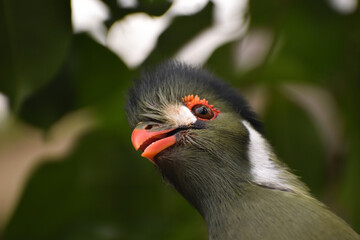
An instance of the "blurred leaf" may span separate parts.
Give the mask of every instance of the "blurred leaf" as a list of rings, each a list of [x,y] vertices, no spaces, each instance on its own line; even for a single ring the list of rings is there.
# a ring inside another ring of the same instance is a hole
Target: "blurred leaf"
[[[234,41],[223,45],[214,51],[214,52],[208,61],[206,65],[206,67],[217,75],[228,82],[230,82],[236,86],[239,86],[240,75],[236,69],[235,63],[234,62],[235,46],[238,41]]]
[[[97,105],[101,105],[104,100],[109,96],[116,94],[118,90],[126,88],[131,80],[131,72],[117,56],[106,48],[98,44],[86,35],[76,35],[74,41],[72,48],[72,51],[67,63],[71,73],[70,83],[75,90],[77,95],[76,105],[79,107],[96,104]]]
[[[131,74],[127,67],[122,63],[120,59],[106,48],[98,44],[85,34],[75,35],[72,42],[71,49],[63,68],[53,80],[26,100],[21,110],[20,115],[23,119],[32,124],[46,128],[50,126],[67,112],[76,109],[90,106],[101,109],[105,103],[108,104],[108,99],[119,93],[119,91],[124,90],[129,84],[131,78]]]
[[[23,0],[5,0],[0,2],[0,80],[0,91],[8,95],[12,107],[17,109],[24,98],[50,80],[60,67],[67,53],[69,42],[71,36],[70,5],[70,1],[60,1],[52,2],[44,0],[29,1]]]
[[[178,194],[172,189],[163,186],[160,175],[151,167],[151,163],[142,158],[134,151],[128,138],[130,134],[128,129],[126,136],[98,131],[84,137],[73,154],[60,162],[46,164],[36,170],[30,180],[15,214],[11,220],[4,235],[6,240],[19,239],[88,239],[167,239],[205,239],[205,230],[200,215]]]
[[[278,27],[278,26],[281,22],[284,13],[289,6],[289,2],[281,0],[273,0],[271,1],[266,1],[262,2],[258,1],[249,1],[249,7],[251,19],[251,25],[253,26],[257,26]],[[291,2],[294,4],[296,1]]]
[[[153,65],[157,63],[161,62],[172,57],[180,48],[190,41],[194,37],[207,27],[211,26],[212,18],[213,4],[209,3],[206,7],[196,14],[188,16],[179,16],[174,19],[172,23],[160,37],[159,37],[157,46],[146,60],[144,65]]]
[[[138,5],[136,7],[130,8],[125,8],[119,7],[117,1],[107,0],[103,0],[109,7],[111,12],[110,17],[106,22],[106,25],[109,27],[117,21],[122,18],[129,14],[141,12],[145,12],[150,15],[155,16],[159,16],[164,14],[171,6],[171,2],[166,0],[145,0],[137,1]]]
[[[346,134],[347,156],[345,166],[346,170],[345,170],[341,184],[343,188],[342,194],[339,197],[342,203],[342,207],[346,209],[349,215],[348,216],[349,221],[353,224],[354,229],[360,232],[360,191],[358,191],[360,181],[360,177],[359,173],[360,169],[360,150],[359,146],[360,140],[360,110],[359,106],[360,98],[359,92],[360,86],[360,59],[360,28],[358,28],[357,35],[353,39],[352,45],[348,46],[352,50],[346,51],[347,55],[341,63],[343,71],[338,73],[334,78],[333,91],[336,95],[338,101],[341,105],[342,116],[345,121],[344,125]],[[358,13],[357,16],[358,22],[360,22],[360,16]]]
[[[19,113],[19,117],[23,120],[35,126],[41,127],[47,129],[55,122],[68,112],[75,109],[75,103],[76,96],[73,89],[72,90],[67,80],[69,77],[66,71],[61,71],[54,79],[47,84],[36,91],[32,95],[25,99],[22,105]]]
[[[274,52],[275,55],[263,66],[249,73],[246,78],[256,81],[273,82],[289,81],[315,82],[323,84],[327,83],[331,80],[333,75],[338,73],[340,68],[342,67],[340,59],[346,58],[347,52],[352,51],[348,48],[355,47],[354,39],[359,33],[359,27],[355,23],[359,21],[359,16],[356,14],[345,16],[341,15],[329,8],[326,2],[302,1],[296,1],[292,4],[278,5],[283,2],[279,0],[269,3],[251,2],[250,8],[252,19],[251,28],[265,27],[271,29],[278,34],[278,45]],[[272,12],[271,16],[263,14],[267,12]]]

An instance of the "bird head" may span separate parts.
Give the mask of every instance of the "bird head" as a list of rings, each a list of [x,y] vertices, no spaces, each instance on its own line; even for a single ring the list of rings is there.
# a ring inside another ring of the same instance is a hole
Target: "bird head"
[[[132,142],[136,150],[142,150],[142,156],[149,159],[160,171],[165,178],[196,207],[200,208],[201,201],[208,198],[210,194],[216,192],[231,191],[238,184],[252,180],[250,163],[248,159],[249,131],[246,125],[258,132],[262,132],[262,126],[257,117],[244,99],[237,91],[208,72],[198,68],[193,68],[177,62],[168,62],[161,65],[153,71],[143,73],[129,92],[127,108],[127,117],[132,130]]]

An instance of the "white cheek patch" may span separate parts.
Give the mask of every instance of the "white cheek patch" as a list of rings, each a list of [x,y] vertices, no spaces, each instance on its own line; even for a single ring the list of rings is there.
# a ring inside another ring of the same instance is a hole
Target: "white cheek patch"
[[[197,119],[193,114],[186,106],[180,105],[170,105],[165,108],[164,114],[166,117],[175,127],[184,126],[186,126],[195,123]]]
[[[269,145],[267,141],[246,121],[242,121],[243,125],[246,127],[249,132],[249,139],[250,137],[248,152],[248,156],[250,161],[251,167],[251,173],[255,182],[262,185],[265,184],[265,185],[276,186],[284,188],[289,188],[288,184],[284,183],[281,177],[281,168],[270,158],[273,154]]]

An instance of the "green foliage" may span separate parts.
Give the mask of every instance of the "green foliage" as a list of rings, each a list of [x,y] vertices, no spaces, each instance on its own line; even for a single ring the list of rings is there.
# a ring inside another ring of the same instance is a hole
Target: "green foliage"
[[[30,95],[37,89],[52,79],[61,65],[68,51],[68,47],[71,36],[71,27],[69,1],[63,1],[51,2],[44,0],[31,1],[15,0],[5,0],[1,2],[0,15],[0,47],[1,51],[0,60],[0,91],[6,93],[10,98],[11,105],[15,108],[19,107],[23,100]]]
[[[27,183],[18,205],[3,234],[5,239],[206,239],[206,230],[200,216],[170,187],[165,187],[158,173],[133,150],[130,141],[131,131],[127,124],[124,111],[125,95],[133,77],[137,76],[139,69],[131,70],[114,54],[85,34],[71,34],[70,3],[66,1],[48,1],[2,0],[0,6],[0,92],[6,94],[10,100],[13,115],[19,120],[43,129],[51,128],[58,120],[75,110],[89,108],[95,112],[98,123],[96,129],[81,138],[72,153],[56,162],[48,162],[36,168]],[[359,93],[360,87],[360,17],[358,13],[342,15],[329,8],[324,1],[299,0],[286,3],[276,0],[272,1],[250,1],[251,30],[266,29],[274,34],[272,46],[264,61],[257,67],[247,71],[239,70],[234,60],[239,40],[219,46],[205,65],[217,75],[243,90],[260,87],[266,89],[266,108],[263,112],[266,134],[278,154],[309,186],[317,197],[327,202],[353,225],[360,232],[360,194],[358,190],[360,164],[360,127]],[[314,122],[314,117],[284,95],[282,86],[289,83],[299,83],[322,88],[331,94],[335,101],[337,110],[344,127],[344,154],[340,157],[341,166],[333,190],[335,194],[328,198],[328,151]],[[153,65],[173,56],[184,45],[212,23],[214,5],[208,4],[203,10],[194,15],[177,17],[159,39],[157,45],[145,62],[143,66]],[[107,26],[129,14],[140,11],[160,17],[170,6],[169,1],[142,1],[135,9],[123,9],[116,6],[115,1],[106,1],[112,14]]]
[[[91,106],[101,110],[113,96],[119,94],[123,95],[120,91],[126,89],[130,82],[131,78],[131,72],[121,61],[121,60],[106,48],[96,43],[87,35],[75,35],[72,39],[71,46],[64,63],[58,74],[54,76],[53,80],[36,91],[29,97],[25,100],[20,112],[20,117],[34,125],[47,128],[62,116],[70,111],[81,108]],[[117,106],[121,104],[118,101]],[[44,115],[45,111],[48,114]]]

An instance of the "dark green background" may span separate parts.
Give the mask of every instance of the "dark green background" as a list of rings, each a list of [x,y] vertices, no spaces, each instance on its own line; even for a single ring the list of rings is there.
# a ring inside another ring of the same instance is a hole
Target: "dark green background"
[[[35,170],[30,178],[14,213],[3,233],[2,239],[173,239],[206,239],[206,228],[199,214],[179,195],[164,183],[152,165],[133,149],[130,140],[131,129],[127,125],[124,110],[124,97],[133,77],[137,76],[140,69],[130,70],[118,57],[85,34],[73,34],[71,28],[71,10],[69,1],[49,1],[1,0],[0,8],[0,91],[9,97],[12,113],[15,118],[32,125],[47,130],[62,117],[75,110],[86,108],[94,110],[99,124],[79,140],[72,152],[61,161],[42,164]],[[251,18],[250,29],[267,29],[274,33],[275,40],[268,57],[261,65],[250,71],[240,71],[233,62],[234,50],[239,40],[220,46],[205,65],[217,75],[245,92],[260,87],[266,91],[266,108],[262,115],[266,134],[278,154],[311,189],[313,194],[342,216],[359,232],[360,228],[360,150],[359,146],[360,140],[360,18],[359,9],[353,14],[343,15],[331,9],[325,1],[299,0],[294,1],[273,0],[269,1],[251,1],[249,11]],[[329,160],[329,147],[322,140],[311,115],[300,106],[288,98],[284,89],[285,84],[302,84],[329,92],[334,99],[338,117],[342,119],[344,140],[341,153]],[[167,30],[160,36],[157,46],[145,62],[144,66],[154,65],[174,55],[179,48],[206,27],[211,26],[213,5],[209,3],[200,13],[189,16],[177,17]],[[128,13],[142,11],[154,15],[162,15],[170,6],[170,2],[160,1],[142,1],[136,9],[121,9],[112,1],[104,1],[111,9],[112,18],[106,22],[108,26]],[[281,48],[275,49],[281,40]]]

